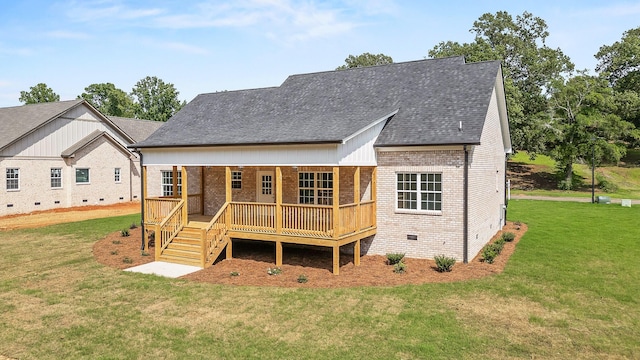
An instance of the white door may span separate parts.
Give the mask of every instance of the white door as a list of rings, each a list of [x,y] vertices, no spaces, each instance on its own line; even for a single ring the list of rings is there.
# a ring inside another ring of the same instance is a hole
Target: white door
[[[256,188],[257,190],[256,201],[259,203],[275,203],[275,180],[273,171],[257,171],[257,184]]]

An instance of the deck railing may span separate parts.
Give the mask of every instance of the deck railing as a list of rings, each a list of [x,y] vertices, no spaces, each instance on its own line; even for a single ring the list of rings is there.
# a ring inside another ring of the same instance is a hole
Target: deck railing
[[[231,229],[241,231],[268,233],[275,233],[275,213],[276,205],[268,203],[231,202],[231,216],[230,225]]]
[[[375,212],[376,210],[376,201],[371,200],[361,202],[360,207],[360,230],[369,228],[375,226],[375,222],[376,216]]]
[[[150,224],[157,224],[161,223],[164,218],[174,209],[181,200],[182,199],[176,198],[148,198],[144,200],[145,202],[145,223]]]
[[[174,237],[181,231],[185,224],[183,208],[185,204],[183,200],[179,200],[178,205],[174,207],[171,211],[160,223],[156,225],[155,238],[156,260],[162,252],[169,244]]]
[[[322,206],[290,204],[282,204],[282,233],[287,235],[308,236],[327,238],[331,238],[333,231],[333,208],[330,206]]]
[[[224,244],[227,228],[226,224],[227,214],[229,213],[230,209],[229,203],[225,203],[222,207],[203,230],[202,241],[202,250],[201,255],[202,267],[209,265],[214,261],[213,257],[217,252],[216,250]]]

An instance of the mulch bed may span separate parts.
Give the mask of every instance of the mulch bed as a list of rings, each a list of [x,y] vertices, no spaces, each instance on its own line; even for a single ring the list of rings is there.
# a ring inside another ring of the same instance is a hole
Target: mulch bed
[[[233,241],[233,259],[219,259],[214,265],[200,271],[187,275],[181,278],[193,281],[219,284],[236,285],[319,288],[329,288],[367,286],[394,286],[406,284],[418,284],[461,281],[480,278],[502,272],[508,260],[515,250],[518,242],[527,229],[526,224],[509,223],[492,240],[499,238],[502,232],[513,232],[516,236],[513,242],[507,242],[493,264],[482,262],[479,255],[467,264],[456,263],[451,272],[441,273],[437,271],[434,260],[405,258],[407,269],[405,273],[399,274],[393,272],[393,266],[387,265],[385,256],[373,255],[361,256],[361,266],[353,265],[353,255],[341,253],[340,264],[340,275],[336,276],[332,274],[332,252],[319,247],[304,247],[284,246],[282,273],[277,275],[268,275],[267,270],[275,267],[275,248],[273,243]],[[98,262],[111,267],[123,269],[154,261],[154,247],[150,248],[148,256],[142,255],[140,250],[141,238],[140,228],[130,230],[129,237],[122,237],[120,231],[115,232],[94,244],[93,253]],[[309,280],[305,283],[297,282],[301,274]],[[239,275],[232,276],[232,272]]]

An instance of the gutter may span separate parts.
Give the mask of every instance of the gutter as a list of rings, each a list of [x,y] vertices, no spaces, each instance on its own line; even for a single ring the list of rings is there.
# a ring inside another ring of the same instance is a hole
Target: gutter
[[[463,145],[464,155],[464,164],[463,187],[463,263],[468,263],[468,207],[468,175],[469,153],[467,145]]]

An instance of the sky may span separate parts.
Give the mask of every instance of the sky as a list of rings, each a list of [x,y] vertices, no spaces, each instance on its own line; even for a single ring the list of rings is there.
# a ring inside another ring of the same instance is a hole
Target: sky
[[[563,50],[579,69],[594,70],[598,62],[594,57],[601,46],[619,41],[625,31],[640,26],[640,1],[547,0],[529,1],[477,0],[473,1],[315,0],[213,0],[209,1],[155,0],[142,1],[124,0],[3,1],[0,7],[0,107],[19,106],[20,93],[39,83],[45,83],[64,100],[76,99],[90,84],[109,82],[128,93],[145,76],[155,76],[176,87],[180,100],[190,101],[199,93],[278,86],[290,75],[331,70],[343,64],[348,55],[358,55],[366,52],[391,56],[395,62],[425,59],[429,50],[442,41],[472,42],[474,36],[469,30],[482,14],[506,11],[514,17],[526,11],[547,21],[549,35],[546,45]]]

